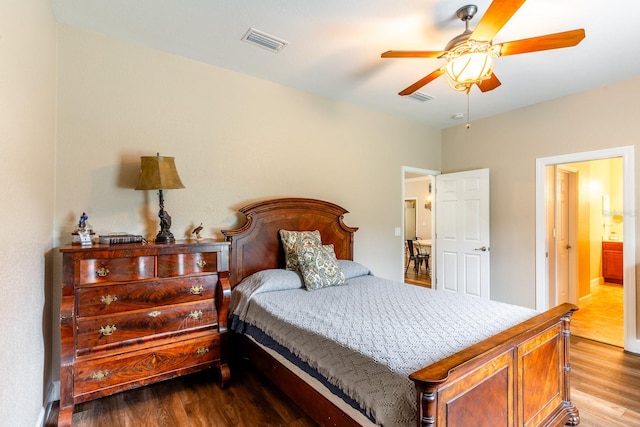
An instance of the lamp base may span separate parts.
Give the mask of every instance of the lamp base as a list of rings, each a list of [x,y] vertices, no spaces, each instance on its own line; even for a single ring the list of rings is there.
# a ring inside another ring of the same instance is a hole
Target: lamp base
[[[170,231],[166,230],[161,230],[156,237],[155,240],[156,243],[170,243],[175,242],[175,239],[173,235]]]
[[[164,201],[163,197],[162,190],[159,190],[160,204],[159,216],[160,220],[160,230],[156,237],[155,242],[160,243],[170,243],[175,241],[174,237],[170,230],[171,222],[171,216],[164,209]]]

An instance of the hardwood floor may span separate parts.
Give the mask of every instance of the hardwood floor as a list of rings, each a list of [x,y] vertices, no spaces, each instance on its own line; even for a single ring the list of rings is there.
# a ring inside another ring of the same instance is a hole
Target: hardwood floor
[[[427,270],[423,264],[418,272],[416,272],[413,266],[413,261],[407,270],[404,277],[404,282],[410,284],[431,288],[431,272]],[[406,263],[407,258],[405,258]]]
[[[213,371],[205,371],[125,392],[77,405],[74,411],[72,422],[74,427],[201,427],[261,426],[316,427],[315,423],[283,394],[269,383],[267,379],[250,366],[241,365],[232,367],[232,383],[226,390],[219,389],[217,378],[213,379]],[[57,425],[58,406],[56,401],[49,418],[44,427],[53,427]]]
[[[624,289],[622,285],[616,284],[606,283],[601,285],[596,286],[591,289],[591,298],[584,300],[579,303],[580,309],[572,317],[572,323],[571,327],[573,335],[591,339],[620,347],[624,347],[623,314],[623,295]]]
[[[629,353],[618,347],[578,337],[572,337],[571,355],[571,397],[573,402],[579,410],[581,419],[581,427],[621,427],[640,426],[640,355]]]

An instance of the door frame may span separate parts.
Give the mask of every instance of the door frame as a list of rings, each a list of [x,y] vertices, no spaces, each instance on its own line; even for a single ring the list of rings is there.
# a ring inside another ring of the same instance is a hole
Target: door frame
[[[547,166],[604,159],[616,157],[621,157],[623,166],[623,203],[625,216],[631,219],[625,222],[623,233],[624,250],[623,261],[623,270],[624,283],[628,284],[624,289],[624,348],[629,351],[640,354],[640,341],[637,336],[635,258],[635,221],[636,215],[635,192],[635,146],[629,146],[613,148],[541,158],[536,159],[536,247],[535,251],[536,275],[536,310],[547,310],[550,291],[548,277],[549,272],[547,254],[549,250],[549,243],[546,238],[547,222],[546,214],[547,210],[546,196],[547,180],[546,170]]]

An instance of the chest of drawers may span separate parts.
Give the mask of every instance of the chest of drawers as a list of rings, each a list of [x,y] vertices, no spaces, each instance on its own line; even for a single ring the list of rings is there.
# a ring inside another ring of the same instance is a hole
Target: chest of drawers
[[[75,404],[204,369],[218,367],[221,386],[225,387],[231,377],[227,362],[227,313],[230,300],[229,269],[229,243],[213,241],[161,244],[96,245],[86,248],[70,245],[61,248],[63,264],[60,318],[61,336],[61,372],[59,426],[70,426]]]

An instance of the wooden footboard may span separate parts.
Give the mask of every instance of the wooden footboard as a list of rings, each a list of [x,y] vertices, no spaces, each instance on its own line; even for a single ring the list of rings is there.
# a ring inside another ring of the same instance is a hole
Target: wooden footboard
[[[443,360],[413,373],[410,377],[416,385],[418,409],[417,426],[422,427],[461,426],[548,426],[579,425],[579,413],[570,400],[569,326],[571,314],[578,308],[570,304],[563,304]]]

